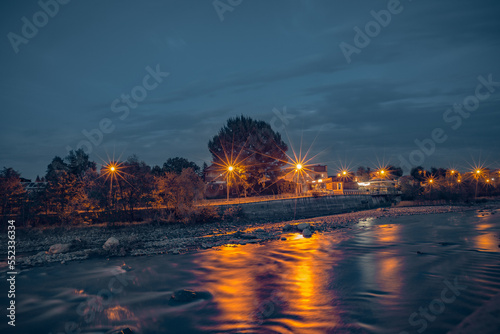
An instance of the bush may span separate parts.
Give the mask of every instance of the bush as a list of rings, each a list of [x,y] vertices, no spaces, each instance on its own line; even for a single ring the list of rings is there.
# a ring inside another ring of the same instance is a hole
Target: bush
[[[225,207],[225,211],[223,208],[222,219],[224,220],[228,220],[230,221],[235,220],[239,220],[242,216],[243,218],[243,211],[241,207],[237,206],[230,206],[226,208]]]
[[[207,222],[211,222],[220,219],[220,216],[216,207],[214,206],[204,206],[198,208],[195,213],[195,221],[204,223]]]

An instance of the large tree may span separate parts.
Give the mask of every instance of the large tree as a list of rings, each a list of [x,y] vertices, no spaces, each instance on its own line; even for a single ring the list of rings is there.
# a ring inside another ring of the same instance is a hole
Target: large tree
[[[83,149],[79,149],[75,151],[71,150],[66,158],[65,157],[67,168],[71,174],[75,175],[77,178],[82,179],[87,171],[91,170],[96,171],[96,163],[89,160],[89,155],[86,154]]]
[[[21,183],[20,173],[11,168],[4,167],[2,171],[0,171],[0,204],[1,214],[13,211],[15,207],[20,207],[20,200],[25,193],[25,191]]]
[[[177,157],[173,158],[169,158],[163,165],[163,172],[168,173],[174,173],[178,175],[180,175],[184,169],[191,168],[197,173],[199,172],[200,168],[197,164],[186,159],[181,157]]]
[[[234,166],[233,172],[238,174],[233,179],[239,181],[239,175],[244,175],[246,179],[246,183],[256,191],[259,184],[263,184],[267,180],[275,181],[282,173],[282,167],[287,163],[288,159],[286,152],[288,148],[282,139],[280,134],[272,130],[271,125],[263,121],[255,120],[249,117],[239,116],[228,120],[225,126],[220,129],[218,134],[211,139],[208,144],[208,148],[212,154],[214,164],[220,168],[224,174],[229,166]]]

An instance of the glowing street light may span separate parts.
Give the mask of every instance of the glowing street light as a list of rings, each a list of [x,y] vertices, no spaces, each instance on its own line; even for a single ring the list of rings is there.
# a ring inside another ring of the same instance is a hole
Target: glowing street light
[[[227,169],[228,170],[227,177],[227,182],[226,186],[227,190],[227,201],[229,201],[229,179],[230,175],[234,170],[234,166],[230,165],[229,165]]]
[[[301,165],[300,163],[296,165],[296,169],[299,171],[303,168],[302,163]]]

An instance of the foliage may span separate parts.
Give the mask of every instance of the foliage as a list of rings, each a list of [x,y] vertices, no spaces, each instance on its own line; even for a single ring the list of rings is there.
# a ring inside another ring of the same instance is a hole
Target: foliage
[[[285,152],[288,148],[281,138],[280,134],[273,131],[270,125],[263,121],[254,120],[250,117],[240,116],[241,117],[230,118],[227,122],[209,142],[208,147],[212,155],[214,163],[218,166],[226,166],[230,164],[239,165],[243,168],[243,173],[247,178],[245,182],[256,192],[260,189],[259,185],[267,179],[274,181],[282,174],[282,167],[287,163],[288,159]]]
[[[356,175],[357,177],[359,182],[365,182],[370,180],[370,176],[372,172],[370,168],[371,167],[365,167],[361,166],[357,168]]]
[[[15,208],[19,207],[20,203],[22,199],[25,194],[25,191],[21,183],[20,177],[20,173],[11,168],[4,167],[0,174],[0,196],[1,214],[5,214],[9,212],[13,212]]]
[[[192,168],[195,173],[199,173],[200,169],[200,168],[197,164],[186,159],[181,157],[176,157],[174,158],[169,158],[163,165],[163,169],[161,170],[165,173],[174,173],[178,175],[179,175],[183,172],[182,171],[188,168]]]

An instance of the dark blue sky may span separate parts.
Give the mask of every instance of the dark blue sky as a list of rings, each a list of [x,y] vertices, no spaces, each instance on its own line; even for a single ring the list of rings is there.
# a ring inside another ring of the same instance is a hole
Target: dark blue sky
[[[492,167],[498,167],[500,135],[500,84],[479,88],[480,100],[475,97],[479,77],[500,83],[500,2],[491,0],[402,1],[397,7],[394,1],[356,1],[242,0],[219,0],[232,8],[218,15],[212,0],[152,1],[76,1],[62,5],[53,17],[36,14],[41,8],[38,2],[8,0],[0,2],[1,56],[0,60],[2,121],[0,125],[0,166],[14,167],[27,177],[42,176],[54,155],[66,156],[68,147],[74,148],[87,139],[82,132],[98,129],[101,122],[108,133],[93,138],[99,145],[91,144],[91,158],[99,162],[108,155],[127,157],[134,153],[151,165],[161,164],[169,157],[182,156],[199,163],[211,161],[207,143],[229,117],[242,114],[269,122],[298,148],[302,139],[305,149],[317,138],[312,151],[322,152],[315,161],[328,164],[331,171],[338,163],[374,165],[378,160],[400,165],[401,156],[408,161],[422,161],[424,166],[467,167],[467,163],[480,158]],[[350,55],[350,64],[339,47],[343,42],[355,47],[355,26],[365,32],[365,24],[375,20],[370,11],[388,10],[393,9],[390,22],[384,26],[369,24],[370,43]],[[435,128],[443,129],[433,154],[418,153],[415,140],[431,140]],[[23,35],[23,16],[33,23],[33,14],[40,26],[36,35],[19,42]],[[161,77],[159,85],[153,78],[145,78],[149,90],[144,89],[144,77],[157,68],[170,75]],[[446,109],[465,101],[473,111],[468,114]],[[282,114],[284,107],[290,116],[285,125],[276,115],[276,109]],[[120,101],[132,92],[143,101]]]

